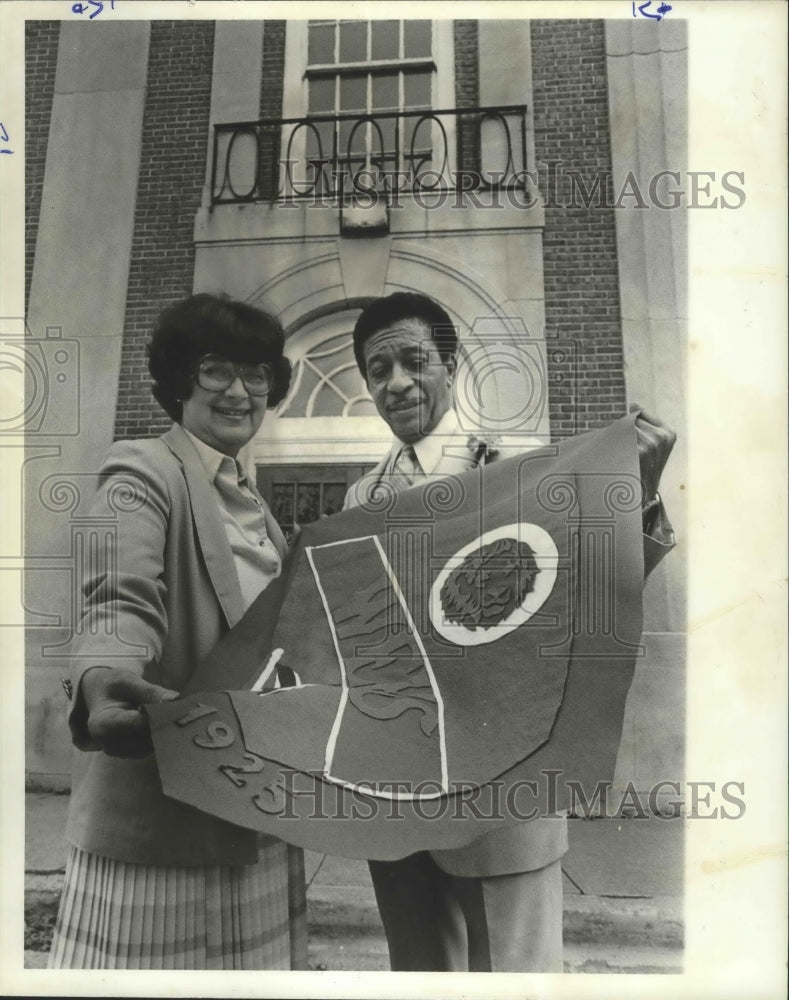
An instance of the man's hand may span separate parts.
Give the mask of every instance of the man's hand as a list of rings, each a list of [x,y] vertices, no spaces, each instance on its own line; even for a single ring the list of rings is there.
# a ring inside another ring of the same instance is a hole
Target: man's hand
[[[639,457],[640,475],[644,492],[643,501],[646,503],[655,498],[662,473],[676,440],[676,433],[657,418],[642,412],[635,422]],[[634,403],[629,406],[630,413],[641,409],[640,404]]]
[[[82,677],[79,690],[87,710],[87,729],[92,739],[105,754],[118,757],[143,757],[153,752],[147,716],[140,709],[141,705],[169,701],[179,697],[178,692],[150,683],[129,669],[98,666],[89,669]]]

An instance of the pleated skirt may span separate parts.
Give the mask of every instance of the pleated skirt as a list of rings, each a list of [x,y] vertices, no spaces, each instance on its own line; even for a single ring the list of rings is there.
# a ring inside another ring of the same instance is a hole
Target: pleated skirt
[[[246,866],[171,867],[134,864],[96,855],[73,847],[67,862],[64,887],[49,959],[48,968],[164,970],[286,970],[307,968],[306,899],[302,851],[274,838],[261,838],[258,863]]]

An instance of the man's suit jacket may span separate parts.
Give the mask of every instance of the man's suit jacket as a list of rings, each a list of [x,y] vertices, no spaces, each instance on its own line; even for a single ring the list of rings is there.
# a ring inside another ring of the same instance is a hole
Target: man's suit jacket
[[[199,660],[208,653],[226,631],[241,618],[245,610],[231,550],[212,487],[198,453],[181,427],[176,425],[159,439],[118,442],[112,447],[101,470],[93,513],[111,515],[118,529],[115,554],[116,578],[104,567],[94,567],[85,582],[86,609],[78,651],[71,664],[75,700],[68,720],[76,746],[85,750],[77,755],[66,837],[84,850],[132,862],[168,865],[245,864],[257,860],[256,834],[222,821],[163,796],[153,754],[143,759],[114,758],[92,749],[78,687],[81,676],[91,665],[120,666],[133,670],[155,684],[182,691]],[[129,656],[108,660],[105,632],[112,630],[129,646]],[[268,533],[283,556],[286,546],[280,530],[266,509]]]
[[[430,851],[432,858],[441,869],[449,874],[470,877],[483,877],[537,870],[559,859],[568,850],[567,823],[565,817],[539,818],[510,825],[484,835],[463,848]],[[466,447],[445,454],[431,474],[431,478],[461,473],[504,457],[510,457],[492,449],[483,442],[473,438]],[[389,462],[388,455],[368,473],[350,488],[346,496],[346,509],[363,503],[368,492],[384,479]],[[645,576],[671,547],[644,535]]]

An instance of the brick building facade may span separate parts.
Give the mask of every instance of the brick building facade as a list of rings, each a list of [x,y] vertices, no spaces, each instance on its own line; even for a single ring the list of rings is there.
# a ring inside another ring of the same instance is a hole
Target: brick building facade
[[[312,37],[306,21],[176,21],[84,23],[28,22],[26,33],[28,322],[35,337],[54,324],[81,344],[81,432],[61,446],[65,467],[87,476],[113,438],[158,436],[169,424],[149,393],[144,346],[160,307],[195,290],[222,290],[278,314],[286,330],[291,358],[306,371],[321,345],[334,345],[345,366],[333,392],[295,393],[269,418],[247,457],[261,468],[261,485],[275,489],[276,470],[298,484],[325,479],[327,456],[350,477],[381,454],[388,435],[369,407],[341,405],[364,387],[354,384],[347,337],[360,306],[377,295],[408,287],[437,297],[457,322],[468,365],[493,357],[502,344],[526,358],[535,397],[525,434],[530,441],[548,441],[607,424],[635,398],[677,424],[682,420],[681,390],[660,381],[655,359],[682,348],[684,300],[681,289],[657,302],[658,324],[649,298],[650,240],[612,205],[611,191],[635,158],[627,136],[635,130],[644,137],[638,161],[660,168],[674,151],[656,144],[654,122],[662,116],[668,85],[635,113],[626,72],[657,46],[676,55],[672,86],[682,89],[684,58],[680,23],[638,26],[653,33],[648,47],[628,23],[572,20],[500,21],[404,22],[387,78],[400,80],[400,104],[393,104],[404,136],[420,72],[428,83],[430,108],[440,109],[451,171],[479,175],[507,148],[511,171],[536,170],[536,186],[497,194],[475,187],[421,200],[409,190],[374,218],[356,203],[287,197],[286,151],[296,149],[307,164],[314,139],[298,124],[326,97],[319,82],[335,78],[316,53],[321,38],[334,37],[338,62],[345,42],[328,21]],[[45,626],[30,628],[28,701],[36,721],[29,730],[28,771],[38,776],[57,774],[67,740],[55,715],[57,646]],[[651,645],[664,680],[661,712],[676,715],[681,693],[682,569],[677,560],[653,582],[647,628],[667,637]],[[67,208],[75,162],[95,148],[97,158],[91,202]],[[29,551],[61,534],[64,560],[69,546],[61,512],[45,510],[30,518]],[[28,581],[28,607],[65,608],[68,602],[52,574]],[[254,154],[244,134],[211,135],[215,124],[280,120],[292,123],[258,129]],[[352,73],[336,72],[337,113],[363,69],[347,56]],[[599,178],[608,196],[588,205],[574,197],[571,176],[580,177],[586,190]],[[489,417],[500,422],[519,391],[501,383]],[[53,106],[78,117],[81,127],[69,135],[51,122]],[[30,469],[27,491],[33,497],[52,470],[44,460]],[[60,262],[50,248],[65,245],[83,255],[84,267]],[[646,322],[622,307],[642,288]],[[218,198],[223,176],[252,195]],[[475,108],[527,108],[483,121]],[[655,710],[647,703],[633,707],[635,731]],[[368,56],[388,39],[367,27]],[[367,100],[387,84],[370,71]],[[417,126],[432,135],[435,168],[437,125]],[[87,278],[91,253],[102,281]],[[84,285],[79,297],[68,293],[77,274]],[[634,257],[628,247],[638,237],[646,249]],[[666,737],[681,730],[681,708]],[[622,778],[633,770],[624,750]]]
[[[37,233],[55,79],[60,23],[55,21],[31,21],[26,23],[25,40],[25,122],[26,126],[25,145],[26,150],[25,245],[25,303],[28,301]]]
[[[145,346],[158,313],[168,304],[191,293],[194,271],[193,218],[201,202],[205,174],[206,138],[209,121],[214,24],[210,22],[152,21],[142,136],[142,145],[124,327],[122,356],[116,415],[116,438],[155,436],[165,431],[171,421],[152,400],[148,381]]]
[[[612,176],[603,21],[532,21],[531,26],[535,165],[545,188],[551,164],[562,164],[555,203],[546,205],[542,236],[545,291],[545,328],[549,337],[573,340],[579,353],[546,352],[546,373],[552,439],[603,425],[625,411],[625,390],[613,208],[565,207],[571,192],[565,174],[575,171],[591,184],[596,175]],[[148,387],[144,348],[154,320],[162,306],[192,291],[194,276],[194,219],[203,196],[207,166],[214,26],[212,22],[154,21],[151,27],[142,145],[115,427],[115,438],[154,436],[167,428],[167,418],[152,401]],[[57,52],[59,22],[28,22],[26,51],[28,116],[27,284],[32,267]],[[276,118],[282,115],[286,22],[264,23],[259,117]],[[456,107],[471,108],[479,105],[479,57],[477,21],[454,22]],[[525,95],[515,93],[511,103],[519,103]]]

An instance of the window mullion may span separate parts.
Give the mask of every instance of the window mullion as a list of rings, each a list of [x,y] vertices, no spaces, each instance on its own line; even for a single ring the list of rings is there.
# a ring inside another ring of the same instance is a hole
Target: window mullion
[[[405,124],[406,121],[405,117],[399,117],[396,121],[396,127],[399,141],[398,144],[402,151],[403,163],[403,169],[405,166],[405,147],[404,149],[406,131]],[[399,110],[403,112],[407,110],[405,106],[405,94],[404,73],[401,69],[398,74],[398,96]],[[403,25],[400,21],[400,45],[402,50],[403,40]],[[395,171],[400,171],[401,167],[399,162],[394,162]]]
[[[342,183],[337,180],[341,175],[341,166],[339,161],[341,155],[340,130],[340,123],[335,120],[333,127],[333,135],[332,168],[335,173],[335,185]],[[335,73],[335,105],[334,103],[335,115],[340,109],[340,101],[341,77],[339,73]],[[339,27],[337,33],[339,36]]]
[[[369,171],[370,165],[372,134],[372,126],[369,121],[365,126],[365,169]],[[366,26],[366,56],[368,64],[372,61],[372,22],[367,19]],[[372,114],[372,73],[368,72],[366,76],[366,110],[368,114]]]
[[[340,48],[340,20],[334,20],[334,61],[335,67],[334,84],[335,96],[334,105],[335,115],[340,108],[340,75],[336,68],[339,64]],[[334,175],[332,184],[335,189],[335,194],[339,193],[336,189],[341,170],[339,160],[340,150],[339,123],[335,120],[332,131],[332,140],[333,144],[332,153],[332,164],[331,169]]]
[[[368,122],[365,127],[366,147],[365,169],[371,171],[372,139],[372,123]],[[373,113],[373,73],[367,73],[366,109],[371,116]],[[368,55],[369,52],[371,29],[368,32]],[[367,23],[371,27],[370,22]]]

